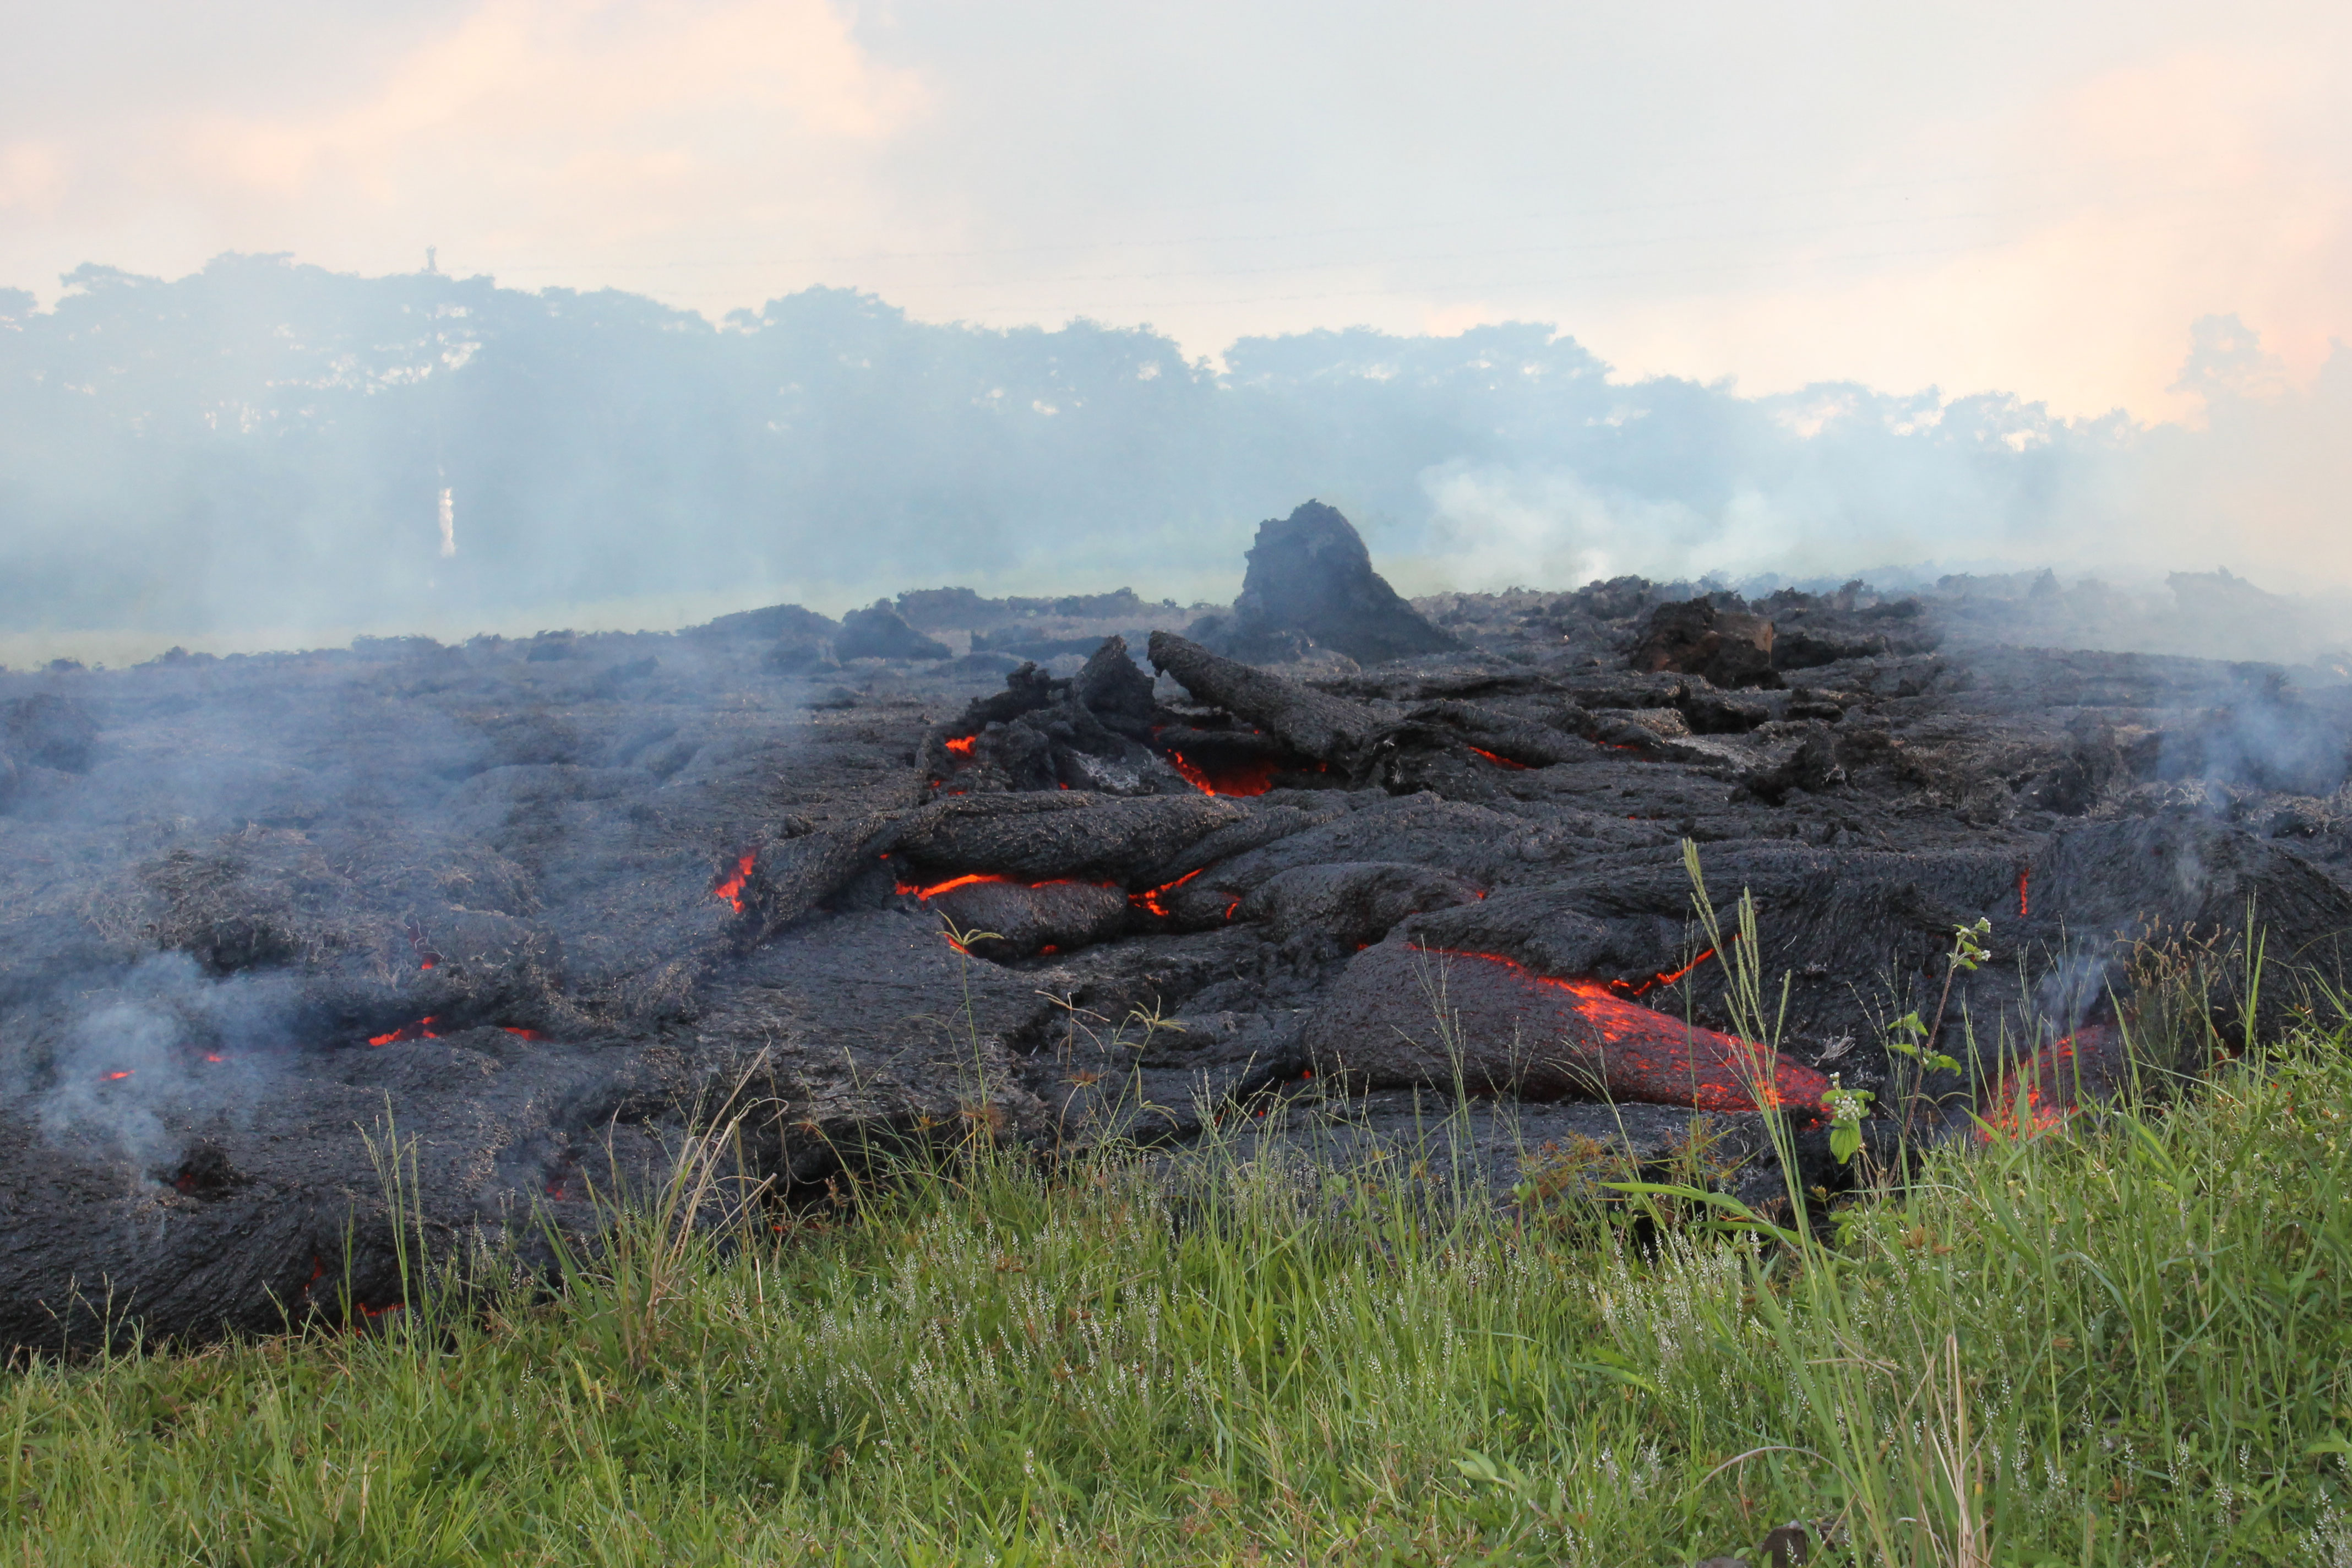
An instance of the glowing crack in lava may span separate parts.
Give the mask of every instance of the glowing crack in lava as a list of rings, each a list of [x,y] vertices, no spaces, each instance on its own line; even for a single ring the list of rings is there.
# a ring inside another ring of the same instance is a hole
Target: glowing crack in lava
[[[2090,1024],[2046,1046],[2000,1076],[1975,1134],[1980,1142],[1999,1137],[2030,1137],[2057,1128],[2082,1109],[2084,1100],[2103,1097],[2112,1089],[2120,1066],[2122,1035],[2111,1026]]]
[[[1673,985],[1686,977],[1715,954],[1712,947],[1701,951],[1690,963],[1675,971],[1657,973],[1643,981],[1636,982],[1622,978],[1607,981],[1608,989],[1619,996],[1628,998],[1638,997],[1655,988]],[[1731,940],[1737,942],[1736,933]]]
[[[1271,790],[1277,769],[1273,758],[1255,758],[1212,772],[1190,761],[1181,752],[1171,751],[1166,753],[1172,768],[1203,795],[1242,797],[1262,795]]]
[[[428,1026],[436,1022],[434,1016],[428,1016],[412,1024],[404,1026],[390,1032],[368,1038],[367,1044],[373,1047],[423,1039],[436,1039],[440,1037]]]
[[[1486,749],[1471,746],[1468,750],[1491,763],[1507,770],[1516,771],[1530,771],[1528,765],[1504,757]]]
[[[2022,870],[2019,872],[2017,886],[2018,891],[2018,914],[2021,919],[2028,918],[2029,910],[2029,887],[2030,870]]]
[[[946,739],[943,742],[945,749],[952,754],[968,760],[973,757],[976,735]]]
[[[724,875],[715,882],[712,890],[713,896],[730,904],[738,913],[744,912],[748,905],[742,892],[752,873],[757,860],[757,851],[748,851],[741,854],[731,875]]]
[[[1445,1082],[1458,1077],[1476,1091],[1509,1093],[1528,1100],[1604,1098],[1733,1112],[1772,1106],[1808,1121],[1819,1119],[1828,1078],[1756,1042],[1693,1024],[1624,998],[1601,979],[1545,975],[1506,955],[1390,942],[1357,958],[1310,1031],[1308,1045],[1318,1058],[1373,1083]],[[1441,1032],[1433,1022],[1442,1008],[1454,1026]]]
[[[1170,882],[1129,896],[1131,904],[1160,918],[1171,918],[1172,913],[1162,901],[1162,895],[1171,892],[1202,874],[1202,868],[1197,868]]]
[[[915,897],[919,901],[928,901],[936,897],[961,888],[983,885],[1011,886],[1038,890],[1053,888],[1076,886],[1116,887],[1114,883],[1087,883],[1069,879],[1059,879],[1028,883],[1000,874],[965,874],[936,884],[921,885],[902,881],[896,883],[895,889],[899,895]]]

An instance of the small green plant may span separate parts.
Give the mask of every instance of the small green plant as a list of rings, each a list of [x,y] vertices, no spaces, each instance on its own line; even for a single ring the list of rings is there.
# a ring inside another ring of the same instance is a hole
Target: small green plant
[[[1849,1164],[1863,1147],[1862,1122],[1874,1096],[1869,1090],[1845,1089],[1840,1073],[1832,1073],[1829,1089],[1822,1096],[1822,1107],[1831,1114],[1830,1146],[1832,1156],[1843,1165]]]

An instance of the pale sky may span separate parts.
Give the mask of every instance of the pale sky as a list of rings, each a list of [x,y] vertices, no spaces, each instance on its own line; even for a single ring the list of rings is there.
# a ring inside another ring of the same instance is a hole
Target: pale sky
[[[72,6],[3,0],[0,60],[0,282],[54,298],[58,275],[86,260],[175,277],[224,250],[279,251],[341,271],[408,271],[436,246],[441,268],[519,286],[621,287],[716,315],[819,283],[866,288],[928,321],[1150,323],[1211,356],[1239,335],[1363,324],[1410,333],[1510,319],[1551,321],[1628,373],[1733,377],[1748,393],[1849,378],[1890,390],[2014,391],[2063,414],[2193,418],[2198,400],[2173,388],[2197,317],[2235,311],[2300,381],[2352,330],[2352,5],[2150,3],[1534,5],[978,3],[925,0],[851,8],[817,0],[81,0]]]

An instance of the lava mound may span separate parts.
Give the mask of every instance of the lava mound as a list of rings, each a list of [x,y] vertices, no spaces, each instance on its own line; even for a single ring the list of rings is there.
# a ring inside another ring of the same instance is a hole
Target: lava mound
[[[1436,1107],[1463,1107],[1494,1193],[1518,1185],[1514,1126],[1620,1141],[1642,1162],[1705,1130],[1757,1159],[1725,1181],[1755,1203],[1801,1204],[1761,1157],[1768,1116],[1796,1132],[1801,1188],[1842,1181],[1819,1120],[1832,1073],[1924,1137],[2061,1119],[2121,1076],[2148,975],[2198,964],[2213,1009],[2290,1007],[2305,977],[2341,978],[2352,916],[2344,684],[2319,672],[1960,642],[1936,601],[1786,593],[1752,605],[1622,579],[1574,593],[1398,601],[1338,514],[1309,507],[1261,534],[1242,605],[1213,619],[1121,594],[1019,604],[941,589],[829,621],[783,605],[677,635],[379,642],[332,652],[0,678],[0,1342],[54,1349],[381,1315],[401,1300],[382,1163],[397,1148],[428,1248],[467,1268],[547,1268],[549,1233],[592,1241],[600,1194],[662,1180],[699,1123],[740,1117],[729,1158],[789,1201],[877,1151],[980,1130],[1041,1148],[1157,1144],[1179,1175],[1189,1142],[1223,1118],[1267,1152],[1319,1127],[1386,1149]],[[1883,1044],[1906,1012],[1930,1021],[1956,1069],[1901,1078]],[[1727,989],[1738,963],[1763,978],[1777,1037],[1744,1037]],[[1954,930],[1979,922],[1993,962],[1952,973]],[[1029,663],[979,646],[982,636],[1051,654]]]

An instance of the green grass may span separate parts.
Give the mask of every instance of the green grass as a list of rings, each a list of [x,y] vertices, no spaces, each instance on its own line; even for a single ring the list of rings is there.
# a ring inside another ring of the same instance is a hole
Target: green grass
[[[1819,1560],[1878,1563],[2352,1564],[2352,1527],[2335,1513],[2352,1485],[2352,1075],[2340,1037],[2309,1035],[2173,1107],[2087,1120],[2032,1141],[1956,1143],[1929,1152],[1909,1189],[1853,1206],[1834,1246],[1786,1245],[1700,1222],[1688,1204],[1552,1179],[1520,1219],[1429,1199],[1444,1163],[1318,1189],[1236,1162],[1174,1204],[1128,1163],[1106,1157],[1048,1175],[1006,1153],[973,1152],[838,1214],[731,1248],[641,1205],[626,1246],[563,1289],[365,1336],[325,1332],[0,1375],[0,1560],[11,1563],[1567,1563],[1672,1564],[1741,1552],[1786,1521],[1842,1519],[1848,1547]]]

